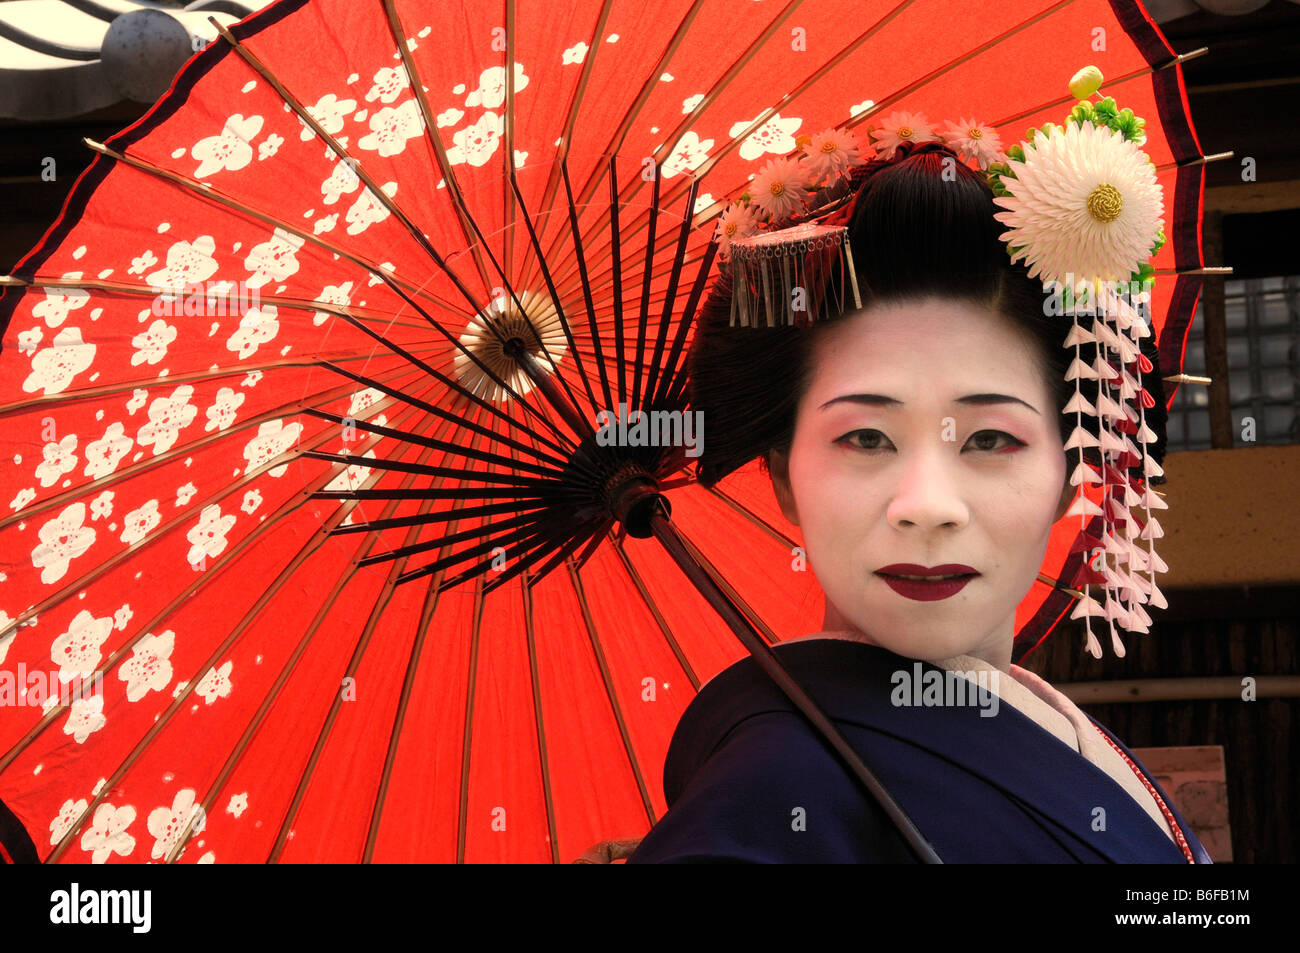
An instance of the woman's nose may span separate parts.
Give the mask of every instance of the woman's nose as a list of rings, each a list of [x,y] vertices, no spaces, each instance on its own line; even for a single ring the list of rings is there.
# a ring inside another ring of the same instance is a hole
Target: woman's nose
[[[896,471],[896,480],[887,513],[890,523],[897,528],[918,527],[924,529],[965,525],[969,518],[969,511],[962,489],[961,475],[957,471],[957,453],[951,444],[935,444],[902,452]]]

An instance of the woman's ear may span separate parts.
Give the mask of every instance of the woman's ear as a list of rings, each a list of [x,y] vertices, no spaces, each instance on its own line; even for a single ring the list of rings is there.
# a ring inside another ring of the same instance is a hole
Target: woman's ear
[[[772,481],[775,495],[783,515],[794,525],[799,525],[799,519],[790,484],[788,465],[788,453],[774,449],[768,452],[767,459],[769,471]]]

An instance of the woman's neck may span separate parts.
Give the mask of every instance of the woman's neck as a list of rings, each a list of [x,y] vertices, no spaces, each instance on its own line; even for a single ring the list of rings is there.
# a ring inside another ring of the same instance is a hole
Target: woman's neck
[[[1014,638],[1014,611],[998,629],[997,633],[980,644],[972,646],[957,654],[980,659],[1004,673],[1009,673],[1012,645]],[[845,619],[834,606],[827,602],[821,631],[786,641],[797,641],[826,638],[843,639],[871,645],[878,645],[872,639]],[[938,659],[926,659],[933,662]]]

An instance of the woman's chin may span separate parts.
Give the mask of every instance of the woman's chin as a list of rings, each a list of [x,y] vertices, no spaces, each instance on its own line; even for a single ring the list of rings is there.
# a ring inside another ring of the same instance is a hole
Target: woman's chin
[[[897,623],[891,627],[877,615],[868,629],[858,629],[866,636],[865,640],[902,657],[926,661],[940,660],[976,653],[983,643],[980,639],[972,637],[972,626],[963,624],[959,630],[948,631],[946,626],[939,627],[937,632],[934,625]]]

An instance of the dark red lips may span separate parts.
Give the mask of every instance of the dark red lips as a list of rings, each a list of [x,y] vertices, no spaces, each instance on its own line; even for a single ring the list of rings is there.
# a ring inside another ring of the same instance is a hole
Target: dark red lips
[[[876,570],[876,574],[899,575],[924,575],[929,576],[952,575],[977,575],[976,571],[971,567],[961,564],[944,564],[933,567],[925,567],[914,564],[899,563],[887,565]]]
[[[972,568],[963,564],[944,564],[933,567],[925,567],[914,564],[899,563],[881,567],[876,572],[892,589],[905,597],[918,601],[936,601],[951,597],[957,593],[979,574]],[[959,578],[949,579],[917,580],[900,578],[902,574],[917,576],[948,576],[959,575]]]

